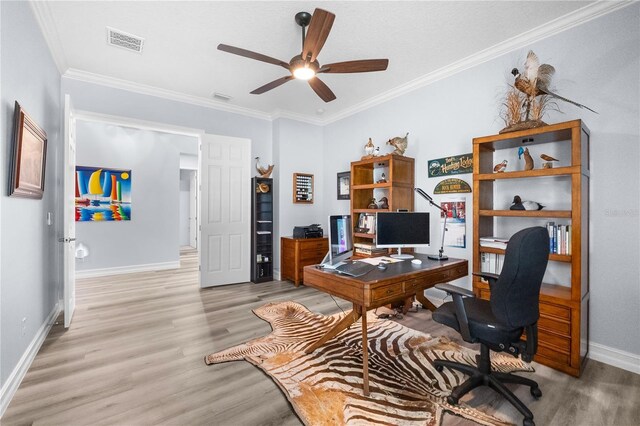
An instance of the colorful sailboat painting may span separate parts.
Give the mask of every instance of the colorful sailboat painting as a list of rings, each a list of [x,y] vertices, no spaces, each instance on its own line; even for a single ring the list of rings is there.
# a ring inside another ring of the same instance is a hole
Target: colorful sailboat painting
[[[131,220],[131,170],[125,170],[80,166],[76,166],[75,205],[75,221],[80,222],[125,221]]]

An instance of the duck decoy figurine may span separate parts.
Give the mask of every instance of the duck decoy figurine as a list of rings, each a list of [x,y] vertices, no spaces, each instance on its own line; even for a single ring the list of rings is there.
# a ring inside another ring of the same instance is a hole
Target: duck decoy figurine
[[[520,196],[516,195],[513,200],[510,210],[542,210],[545,206],[537,202],[533,201],[522,201]]]
[[[587,109],[597,114],[597,112],[586,106],[563,97],[551,91],[549,87],[551,82],[551,78],[555,72],[555,68],[548,64],[540,64],[537,56],[533,51],[529,51],[525,63],[524,72],[521,74],[517,68],[513,68],[511,73],[515,76],[514,87],[525,94],[527,98],[526,103],[526,112],[525,121],[529,119],[530,108],[532,103],[537,96],[546,95],[572,104],[581,108]]]
[[[507,160],[503,160],[502,162],[494,166],[494,172],[504,172],[505,168],[506,169],[508,161]]]
[[[275,165],[269,165],[265,168],[260,162],[260,161],[259,157],[255,157],[256,163],[256,169],[261,176],[261,177],[265,178],[269,178],[273,170],[274,166]]]
[[[380,201],[379,208],[382,209],[387,209],[389,208],[388,199],[387,197],[382,197]]]
[[[376,203],[376,199],[374,198],[373,197],[370,201],[369,205],[366,207],[369,209],[378,209],[378,205]]]
[[[524,170],[531,170],[534,168],[534,164],[533,159],[530,154],[528,148],[525,148],[519,147],[518,152],[518,157],[520,160],[523,155],[524,157],[525,165]]]
[[[543,154],[540,155],[540,158],[546,161],[560,161],[555,158],[551,156],[547,155],[543,153]]]

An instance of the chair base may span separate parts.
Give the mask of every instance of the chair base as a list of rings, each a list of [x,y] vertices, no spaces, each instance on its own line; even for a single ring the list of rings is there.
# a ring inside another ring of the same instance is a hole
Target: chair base
[[[477,387],[482,386],[488,386],[503,396],[520,412],[524,415],[523,426],[535,426],[532,413],[505,385],[505,383],[514,383],[529,386],[531,395],[536,399],[540,398],[542,394],[537,383],[533,380],[512,374],[491,371],[491,367],[489,349],[486,345],[482,344],[480,354],[477,358],[477,367],[446,360],[435,360],[434,365],[438,371],[442,371],[444,367],[459,371],[466,375],[470,376],[465,382],[454,388],[451,393],[447,398],[447,402],[453,405],[457,405],[461,397]]]

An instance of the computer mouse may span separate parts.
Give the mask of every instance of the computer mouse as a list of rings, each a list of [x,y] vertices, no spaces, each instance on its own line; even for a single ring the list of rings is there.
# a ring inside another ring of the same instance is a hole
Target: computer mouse
[[[418,265],[422,264],[422,260],[418,259],[414,259],[410,261],[412,262],[410,263]]]
[[[379,263],[377,266],[378,269],[384,271],[387,269],[387,264],[385,263]]]

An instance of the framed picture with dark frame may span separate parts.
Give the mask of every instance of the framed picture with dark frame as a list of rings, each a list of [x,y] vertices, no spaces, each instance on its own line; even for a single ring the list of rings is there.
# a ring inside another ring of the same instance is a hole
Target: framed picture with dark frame
[[[47,139],[45,131],[38,126],[16,100],[14,115],[13,149],[11,160],[11,175],[9,179],[9,196],[39,199],[43,198],[45,179],[45,174]]]
[[[345,172],[337,173],[337,200],[350,200],[350,171]]]

